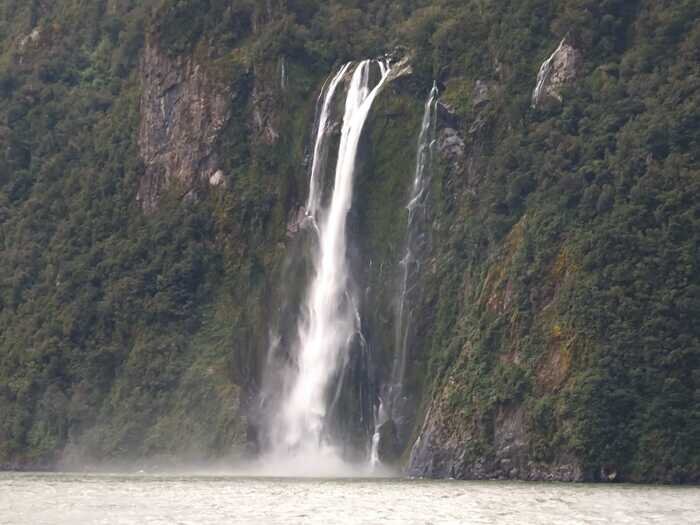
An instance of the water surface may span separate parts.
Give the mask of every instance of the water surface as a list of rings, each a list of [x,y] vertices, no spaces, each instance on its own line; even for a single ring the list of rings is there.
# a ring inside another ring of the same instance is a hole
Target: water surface
[[[700,488],[656,486],[499,482],[432,481],[397,479],[284,479],[202,475],[140,475],[0,473],[0,523],[4,525],[130,524],[324,524],[602,524],[700,524]]]

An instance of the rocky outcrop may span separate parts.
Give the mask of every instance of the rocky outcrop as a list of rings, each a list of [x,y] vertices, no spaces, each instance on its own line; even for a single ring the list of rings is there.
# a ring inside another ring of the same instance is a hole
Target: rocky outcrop
[[[542,65],[538,73],[536,85],[532,95],[532,107],[538,107],[548,101],[562,102],[561,88],[576,79],[581,69],[582,63],[582,56],[580,52],[564,38],[554,52]]]
[[[490,479],[512,479],[538,481],[582,481],[584,477],[581,465],[575,458],[563,455],[547,463],[533,461],[530,454],[529,431],[523,407],[518,405],[504,405],[499,408],[493,421],[492,429],[484,429],[476,417],[465,420],[450,408],[449,393],[457,379],[452,378],[447,381],[431,404],[422,429],[412,449],[407,467],[407,474],[416,477],[471,479],[477,480]],[[484,444],[485,437],[488,442]]]
[[[249,127],[257,141],[262,145],[271,146],[277,142],[280,136],[279,129],[279,91],[280,87],[271,82],[267,82],[262,79],[275,78],[270,74],[259,74],[257,70],[252,93],[252,105],[251,120]]]
[[[486,81],[480,80],[476,80],[474,88],[472,95],[472,105],[475,110],[482,107],[486,104],[491,101],[491,87]]]
[[[399,438],[397,425],[391,418],[378,427],[377,431],[379,434],[378,451],[378,456],[381,462],[385,464],[393,464],[398,460],[401,453],[401,444]]]
[[[230,117],[230,90],[209,79],[204,70],[191,56],[179,57],[170,57],[159,49],[154,37],[148,37],[140,67],[142,94],[140,107],[141,118],[138,136],[138,143],[141,157],[145,165],[145,171],[140,182],[137,198],[145,212],[150,212],[157,208],[163,189],[177,184],[183,195],[196,196],[196,187],[200,181],[218,185],[223,183],[223,174],[220,170],[215,144],[220,133]]]
[[[439,153],[443,159],[457,167],[463,162],[465,155],[465,144],[458,131],[452,128],[447,127],[440,130],[437,143],[437,148]]]

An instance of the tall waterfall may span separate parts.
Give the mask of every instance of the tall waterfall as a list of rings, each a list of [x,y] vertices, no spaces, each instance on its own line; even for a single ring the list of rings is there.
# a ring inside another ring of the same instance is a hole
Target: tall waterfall
[[[318,117],[306,212],[317,236],[317,246],[313,255],[313,272],[305,297],[297,327],[298,346],[291,353],[296,362],[289,375],[282,402],[275,420],[272,438],[273,455],[284,458],[299,457],[313,461],[323,455],[323,462],[336,457],[336,444],[332,442],[326,423],[333,383],[344,363],[352,340],[360,334],[360,318],[349,285],[350,281],[346,251],[346,223],[352,200],[355,165],[361,134],[372,104],[389,77],[390,69],[385,62],[365,60],[354,66],[347,91],[332,192],[328,204],[324,207],[321,197],[322,176],[328,154],[330,117],[334,95],[339,84],[345,79],[353,64],[345,64],[331,80],[325,92]],[[380,80],[371,88],[371,71],[373,64],[378,64]]]
[[[374,465],[379,463],[380,426],[390,419],[395,421],[402,418],[401,408],[406,371],[406,364],[409,347],[410,331],[412,324],[410,304],[412,286],[420,269],[420,256],[425,244],[426,226],[426,200],[428,192],[437,119],[438,89],[434,83],[425,105],[418,139],[414,177],[407,208],[408,214],[406,240],[404,255],[400,262],[400,278],[399,293],[394,322],[394,357],[390,381],[381,394],[375,420],[375,432],[372,440],[371,461]]]

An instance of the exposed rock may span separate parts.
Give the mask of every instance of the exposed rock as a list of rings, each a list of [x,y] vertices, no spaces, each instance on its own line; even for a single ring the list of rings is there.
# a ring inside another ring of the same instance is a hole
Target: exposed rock
[[[392,70],[388,79],[390,81],[397,79],[401,77],[411,75],[413,72],[413,68],[412,63],[415,58],[414,52],[403,46],[397,46],[383,57],[390,62],[392,66]]]
[[[303,224],[306,219],[306,210],[304,206],[299,206],[299,207],[290,211],[289,218],[287,222],[287,236],[291,238],[295,236],[301,229]]]
[[[225,184],[225,180],[224,176],[223,171],[219,169],[209,178],[209,184],[212,186],[219,186],[223,184]]]
[[[461,117],[457,115],[456,109],[448,103],[442,100],[438,100],[437,112],[438,116],[438,126],[443,127],[458,128],[463,125],[463,121]]]
[[[576,49],[564,38],[553,53],[542,65],[538,73],[536,86],[532,95],[532,107],[538,107],[546,101],[551,100],[558,102],[562,102],[562,97],[560,93],[562,87],[576,79],[580,71],[582,64],[582,54]]]
[[[529,456],[529,440],[522,407],[502,408],[496,419],[492,443],[493,453],[475,456],[468,454],[476,439],[463,426],[453,425],[449,422],[450,414],[443,413],[444,407],[439,407],[429,415],[423,430],[413,447],[407,469],[407,474],[411,476],[440,478],[449,477],[460,479],[513,479],[537,481],[582,481],[584,477],[582,467],[575,458],[563,455],[548,463],[532,461]]]
[[[25,47],[29,44],[35,44],[39,42],[41,37],[41,31],[39,27],[35,27],[31,32],[31,33],[22,38],[19,45],[20,50],[24,50]]]
[[[387,80],[391,82],[403,77],[410,76],[413,72],[413,68],[411,62],[412,58],[408,54],[400,59],[392,65],[392,69]]]
[[[583,470],[579,462],[571,456],[562,455],[547,463],[533,461],[530,455],[529,429],[524,408],[518,404],[501,405],[497,410],[491,429],[487,430],[482,427],[478,416],[474,415],[466,417],[456,410],[449,394],[459,385],[459,377],[448,377],[431,402],[421,432],[412,449],[406,471],[410,476],[427,477],[450,477],[462,479],[502,479],[579,481],[584,479]],[[469,359],[470,348],[467,344],[459,359],[464,361]],[[483,440],[486,435],[488,442],[484,448]]]
[[[399,458],[401,451],[398,435],[398,430],[395,423],[391,418],[379,426],[378,430],[379,434],[378,452],[378,456],[381,462],[385,464],[390,464],[395,462]]]
[[[256,69],[255,81],[253,85],[251,123],[250,123],[254,136],[257,137],[260,143],[268,146],[275,144],[280,137],[278,120],[280,111],[278,106],[280,102],[279,91],[280,88],[277,82],[270,82],[269,79],[274,79],[275,75],[268,71],[263,71]]]
[[[23,64],[29,55],[33,53],[41,53],[41,49],[50,46],[51,37],[50,30],[38,26],[33,28],[31,32],[15,40],[15,53],[13,59],[16,64]]]
[[[600,470],[599,477],[602,481],[606,481],[611,482],[616,481],[618,477],[618,473],[615,467],[610,465],[603,465]]]
[[[477,80],[475,84],[474,90],[472,96],[472,106],[476,109],[480,108],[491,100],[490,87],[488,83],[482,80]]]
[[[218,85],[211,81],[192,57],[170,57],[163,53],[149,36],[146,44],[140,67],[142,85],[141,114],[138,142],[141,156],[145,165],[145,172],[140,182],[137,199],[145,211],[152,211],[157,208],[162,190],[176,183],[182,186],[182,193],[195,196],[194,188],[199,180],[209,181],[216,176],[219,164],[214,146],[219,134],[230,117],[230,96],[227,88]]]
[[[437,142],[437,149],[440,155],[448,162],[454,165],[458,165],[463,161],[465,154],[465,145],[464,141],[456,130],[447,126],[439,131]]]

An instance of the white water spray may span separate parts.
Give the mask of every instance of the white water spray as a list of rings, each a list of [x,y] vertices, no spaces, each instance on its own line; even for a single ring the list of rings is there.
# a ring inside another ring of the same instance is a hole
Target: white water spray
[[[332,195],[329,204],[324,210],[321,206],[321,173],[324,165],[329,118],[334,92],[352,65],[347,63],[333,78],[326,92],[320,112],[316,135],[307,206],[307,214],[314,222],[318,237],[318,248],[313,260],[314,272],[306,297],[298,327],[299,346],[296,353],[297,363],[279,413],[273,438],[273,453],[284,458],[302,458],[309,462],[327,461],[338,456],[325,428],[332,380],[346,360],[347,352],[353,338],[360,333],[359,315],[352,301],[346,257],[346,223],[352,200],[354,171],[360,138],[372,104],[389,77],[390,68],[382,62],[378,62],[381,74],[379,82],[370,90],[370,68],[374,62],[367,60],[358,64],[354,69],[347,92]]]

